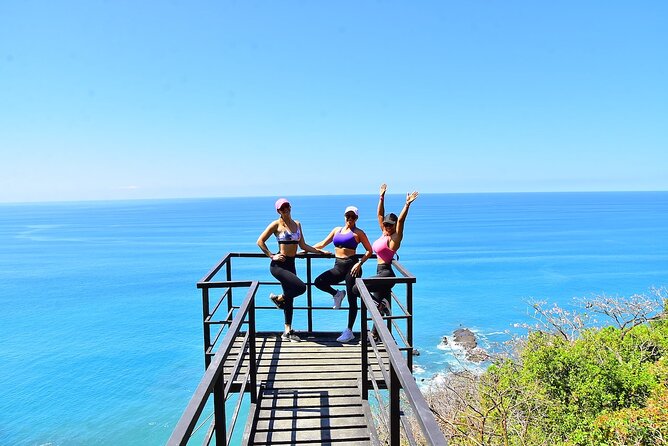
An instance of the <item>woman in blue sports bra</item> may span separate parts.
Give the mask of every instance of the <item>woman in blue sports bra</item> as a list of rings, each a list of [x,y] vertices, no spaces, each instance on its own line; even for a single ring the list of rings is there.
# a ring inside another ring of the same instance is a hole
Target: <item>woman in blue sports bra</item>
[[[360,277],[362,273],[362,265],[372,254],[372,247],[364,231],[355,226],[359,215],[358,208],[349,205],[344,211],[345,225],[341,227],[335,227],[324,240],[314,245],[315,248],[322,249],[333,241],[335,248],[335,264],[333,268],[320,274],[314,281],[314,285],[319,289],[332,295],[334,302],[333,308],[338,309],[345,295],[346,291],[333,289],[332,285],[345,281],[349,305],[348,320],[348,327],[337,340],[341,342],[347,342],[353,339],[352,330],[357,314],[357,298],[352,295],[352,289],[356,277]],[[366,251],[361,257],[356,254],[356,250],[359,243],[363,245]]]
[[[274,205],[280,217],[276,220],[270,223],[257,240],[257,244],[264,253],[272,260],[270,264],[270,272],[280,283],[284,292],[280,295],[271,294],[270,298],[277,307],[284,310],[285,327],[281,340],[296,342],[300,341],[292,329],[293,309],[294,298],[306,292],[306,284],[296,275],[295,258],[298,248],[308,252],[317,253],[323,253],[322,251],[306,244],[300,222],[291,218],[291,205],[287,199],[281,197]],[[277,238],[279,252],[275,254],[268,249],[266,242],[272,234]]]

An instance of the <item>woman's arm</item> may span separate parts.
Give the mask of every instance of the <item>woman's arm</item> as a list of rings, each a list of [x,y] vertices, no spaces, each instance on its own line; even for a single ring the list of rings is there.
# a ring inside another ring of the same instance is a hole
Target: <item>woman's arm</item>
[[[302,250],[313,253],[318,254],[324,253],[321,249],[313,248],[315,247],[309,245],[305,242],[305,238],[303,230],[301,226],[300,222],[295,222],[298,224],[301,235],[301,237],[299,241],[299,245]]]
[[[361,268],[364,263],[371,257],[372,253],[372,247],[364,231],[357,229],[356,233],[358,234],[360,241],[364,247],[366,251],[364,254],[352,268],[351,270],[351,274],[353,277],[357,277],[361,276]]]
[[[387,189],[387,185],[384,183],[380,186],[380,190],[378,206],[377,210],[378,216],[378,220],[381,231],[383,230],[383,221],[385,212],[384,207],[384,197]]]
[[[332,242],[333,238],[338,230],[341,228],[339,227],[335,227],[329,234],[326,238],[319,242],[313,245],[314,248],[319,249],[323,248]]]
[[[263,253],[273,260],[275,255],[271,253],[266,244],[266,240],[273,234],[276,232],[278,225],[278,220],[275,220],[267,226],[267,227],[262,233],[258,239],[257,244]]]
[[[394,250],[398,250],[403,236],[404,225],[411,203],[416,199],[418,195],[418,191],[414,191],[411,193],[407,193],[406,201],[398,218],[396,229],[396,231],[391,240],[389,247]]]

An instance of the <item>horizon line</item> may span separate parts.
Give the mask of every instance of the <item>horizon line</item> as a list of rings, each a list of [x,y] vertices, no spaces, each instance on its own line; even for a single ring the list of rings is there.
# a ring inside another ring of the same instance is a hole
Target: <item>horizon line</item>
[[[198,196],[191,196],[124,198],[111,198],[105,199],[101,198],[81,199],[47,200],[17,201],[0,201],[0,205],[28,205],[51,204],[84,203],[143,201],[199,200],[226,199],[261,198],[278,197],[278,195],[272,194],[264,194],[260,195]],[[476,195],[529,194],[575,194],[640,193],[663,193],[668,192],[668,190],[603,190],[559,191],[549,191],[501,191],[469,192],[421,192],[422,195]],[[365,193],[362,194],[287,194],[291,197],[332,197],[355,196],[373,196],[377,193]],[[401,193],[388,193],[388,195],[404,195]]]

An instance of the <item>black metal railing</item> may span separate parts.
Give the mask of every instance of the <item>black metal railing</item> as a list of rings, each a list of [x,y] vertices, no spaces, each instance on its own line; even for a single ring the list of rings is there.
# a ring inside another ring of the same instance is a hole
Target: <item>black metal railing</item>
[[[256,380],[257,357],[255,350],[255,310],[275,309],[274,305],[262,306],[255,304],[259,286],[278,286],[276,281],[233,280],[233,258],[267,258],[263,254],[247,253],[229,253],[196,285],[202,292],[204,354],[206,371],[167,444],[172,445],[187,444],[194,432],[204,409],[213,394],[213,418],[202,443],[208,445],[214,437],[217,445],[230,444],[245,393],[250,397],[250,414],[254,412],[259,394],[259,386]],[[370,420],[369,390],[372,386],[380,403],[381,417],[391,445],[400,445],[403,425],[403,438],[411,444],[416,444],[411,428],[401,407],[400,396],[405,395],[427,443],[437,445],[445,444],[445,440],[411,373],[413,357],[413,326],[412,313],[413,285],[417,279],[395,260],[392,264],[402,276],[393,278],[363,278],[356,281],[361,294],[361,346],[362,364],[361,395]],[[313,332],[313,311],[333,310],[330,306],[318,307],[313,305],[312,290],[312,262],[334,258],[330,255],[298,254],[298,258],[306,260],[306,306],[294,306],[295,311],[306,311],[308,331]],[[392,287],[392,316],[381,316],[365,284],[375,281],[388,282]],[[368,337],[368,321],[374,323],[380,341],[385,347],[388,359],[386,367],[376,341]],[[239,397],[230,419],[226,419],[225,403],[232,393],[238,393]],[[380,367],[383,382],[378,382],[369,368],[371,351]],[[249,288],[243,300],[237,307],[233,299],[234,291],[239,288]],[[223,372],[227,362],[228,368],[233,345],[238,355],[231,370]],[[383,389],[388,389],[389,409],[385,411],[382,402]],[[212,290],[221,290],[223,294],[212,302]],[[225,280],[213,281],[221,271],[225,271]],[[407,287],[405,293],[397,292],[403,286]],[[247,326],[247,331],[242,331],[242,326]],[[371,348],[364,348],[368,341]]]
[[[244,394],[249,393],[251,404],[255,404],[258,398],[257,373],[255,330],[255,298],[260,282],[225,282],[211,283],[203,289],[216,288],[227,288],[227,294],[231,296],[231,289],[239,287],[249,287],[246,297],[240,306],[236,315],[230,322],[229,326],[212,361],[208,364],[204,375],[184,412],[167,443],[169,445],[182,445],[187,444],[196,428],[197,423],[211,395],[213,395],[213,420],[202,442],[207,445],[215,438],[216,445],[229,445],[240,411]],[[240,394],[229,424],[226,419],[226,402],[233,391],[232,384],[237,380],[241,382],[241,388],[233,392]],[[237,357],[226,383],[223,374],[226,360],[233,347],[239,347]],[[244,364],[247,365],[245,374],[241,379],[240,372]],[[242,334],[243,338],[240,346],[235,345]],[[248,329],[244,334],[241,330],[243,325],[247,325]]]
[[[216,343],[224,330],[231,322],[233,312],[239,307],[233,304],[233,289],[227,289],[214,303],[212,308],[212,298],[210,290],[216,288],[223,288],[220,283],[212,280],[224,271],[225,277],[224,282],[234,283],[234,263],[243,259],[267,259],[263,253],[229,253],[196,284],[202,291],[203,338],[205,357],[205,367],[209,365],[211,359],[215,353]],[[400,273],[401,277],[384,279],[394,283],[406,285],[405,293],[399,293],[396,289],[392,296],[392,302],[393,312],[392,316],[386,317],[388,329],[397,333],[397,340],[401,343],[400,350],[404,352],[409,369],[412,369],[413,361],[413,285],[416,280],[399,262],[394,261],[393,265]],[[305,261],[306,273],[306,304],[301,306],[295,304],[294,311],[306,311],[307,332],[314,332],[314,311],[334,311],[331,306],[315,306],[313,300],[314,277],[313,270],[313,262],[320,262],[323,266],[321,270],[329,269],[330,265],[325,265],[324,261],[335,258],[332,254],[312,254],[300,253],[296,257]],[[256,305],[256,310],[275,310],[274,304]],[[278,286],[279,282],[273,280],[258,282],[262,286]],[[227,312],[221,319],[215,317],[224,307]],[[218,327],[217,332],[210,331]],[[247,276],[240,280],[248,280]],[[346,309],[345,305],[340,309]]]
[[[403,427],[403,439],[412,445],[418,444],[407,416],[401,408],[401,393],[412,407],[413,416],[418,422],[423,438],[431,445],[446,445],[446,441],[430,409],[416,383],[408,364],[404,359],[390,330],[391,317],[381,315],[365,284],[375,282],[400,283],[407,280],[416,280],[411,276],[401,278],[381,278],[355,279],[361,295],[361,324],[362,366],[361,389],[363,403],[368,414],[373,415],[369,401],[369,391],[373,388],[378,403],[376,407],[379,412],[379,421],[387,434],[390,446],[397,446],[401,444]],[[377,381],[371,363],[376,362],[380,370],[384,387]],[[374,323],[377,340],[373,336],[369,336],[368,323],[369,319]],[[384,356],[379,347],[381,343],[389,361],[384,362]],[[387,388],[389,395],[384,399],[381,388]],[[369,353],[373,353],[373,358],[369,358]],[[376,434],[377,430],[372,430],[372,435]],[[394,302],[399,301],[393,296]],[[369,311],[370,318],[366,317]],[[388,400],[388,404],[383,403]]]

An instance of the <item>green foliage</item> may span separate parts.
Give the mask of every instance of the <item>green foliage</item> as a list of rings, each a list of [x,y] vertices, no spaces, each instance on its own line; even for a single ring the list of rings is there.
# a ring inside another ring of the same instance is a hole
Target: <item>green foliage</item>
[[[562,336],[537,331],[530,334],[518,360],[503,360],[489,368],[479,381],[480,403],[468,416],[477,416],[485,422],[474,425],[481,433],[480,439],[485,439],[484,444],[518,444],[611,445],[632,444],[645,445],[666,444],[668,437],[668,366],[664,358],[668,357],[668,324],[659,320],[624,331],[617,328],[585,329],[577,340],[568,341]]]

